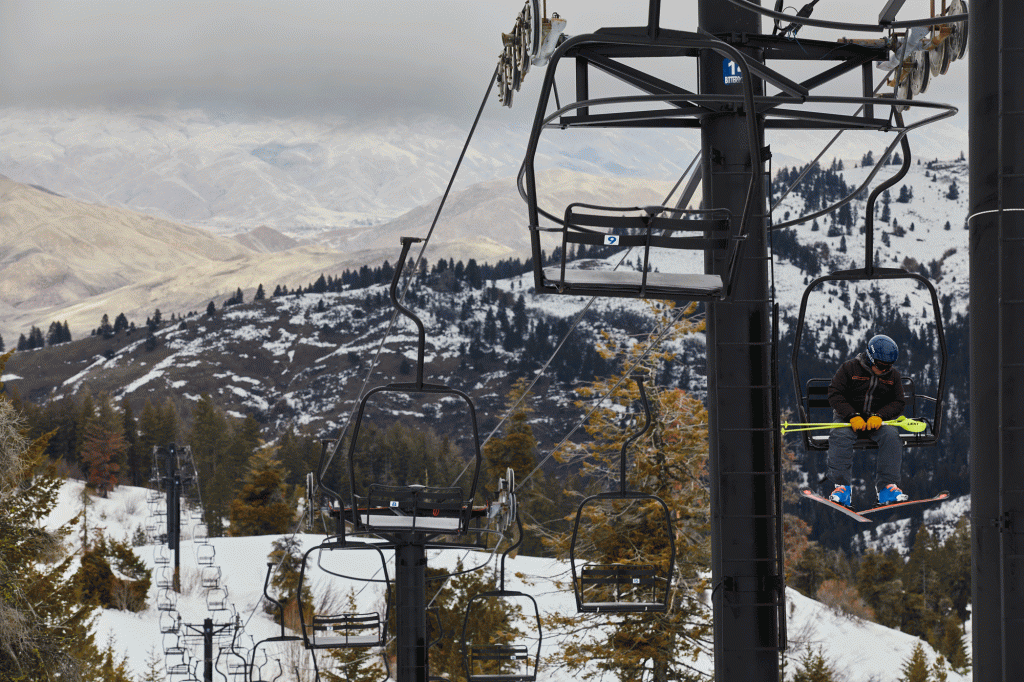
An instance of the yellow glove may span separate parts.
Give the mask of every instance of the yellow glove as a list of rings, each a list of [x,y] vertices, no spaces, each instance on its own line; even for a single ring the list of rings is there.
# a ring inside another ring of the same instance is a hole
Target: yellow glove
[[[867,430],[875,430],[879,428],[884,423],[880,416],[876,415],[871,415],[866,423]]]
[[[856,415],[850,419],[850,427],[855,431],[865,430],[867,424],[863,418],[858,415]]]

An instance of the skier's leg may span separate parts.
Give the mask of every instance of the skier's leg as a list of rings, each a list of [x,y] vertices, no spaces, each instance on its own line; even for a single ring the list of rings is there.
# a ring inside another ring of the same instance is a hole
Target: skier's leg
[[[857,440],[857,434],[849,427],[831,429],[829,437],[829,446],[827,458],[828,477],[835,485],[851,486],[854,444]]]
[[[902,458],[902,441],[897,427],[884,424],[870,436],[878,445],[875,481],[876,491],[881,489],[890,484],[900,485]]]

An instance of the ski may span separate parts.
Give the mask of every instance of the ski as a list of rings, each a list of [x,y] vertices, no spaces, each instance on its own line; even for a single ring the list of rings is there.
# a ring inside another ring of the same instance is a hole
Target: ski
[[[832,501],[815,493],[809,489],[802,489],[801,493],[804,497],[831,507],[838,510],[856,520],[865,523],[872,523],[871,519],[864,516],[854,510]]]
[[[885,505],[879,505],[872,508],[860,511],[859,514],[864,515],[889,510],[900,507],[918,504],[933,502],[946,499],[950,496],[948,491],[944,491],[933,497],[920,499],[913,499],[901,502],[896,502]]]

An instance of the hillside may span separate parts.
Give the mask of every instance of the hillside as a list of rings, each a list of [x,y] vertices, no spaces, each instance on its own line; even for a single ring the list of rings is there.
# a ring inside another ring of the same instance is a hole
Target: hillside
[[[819,651],[851,682],[898,682],[900,667],[920,640],[907,634],[840,614],[792,589],[787,590],[787,626],[789,646],[785,679],[791,680],[801,656],[808,651]],[[172,602],[185,623],[199,624],[206,616],[223,623],[238,615],[243,628],[236,638],[239,650],[248,654],[256,641],[279,634],[279,629],[261,607],[266,556],[279,536],[211,539],[213,565],[228,596],[224,610],[210,611],[206,588],[200,584],[201,567],[196,562],[199,544],[187,536],[182,545],[182,570],[185,592]],[[169,599],[156,584],[161,568],[154,562],[160,548],[152,544],[135,547],[135,552],[154,572],[154,582],[148,597],[148,608],[138,613],[101,609],[95,627],[98,642],[112,641],[115,652],[126,657],[130,670],[140,677],[150,669],[148,663],[155,654],[158,667],[173,659],[163,655],[163,646],[178,642],[178,637],[160,632],[166,614],[157,607]],[[544,616],[574,611],[572,593],[555,582],[564,580],[569,567],[563,562],[521,555],[509,561],[510,588],[536,595]],[[89,514],[110,538],[128,539],[147,523],[147,490],[122,486],[107,499],[91,498]],[[330,589],[342,594],[350,588],[356,590],[358,611],[367,613],[379,607],[379,590],[357,582],[334,579],[320,573],[313,587],[319,595]],[[290,681],[313,679],[309,653],[293,645],[265,645],[262,649],[285,663]],[[81,484],[70,480],[61,492],[59,505],[46,521],[48,528],[63,526],[81,509]],[[471,566],[488,560],[471,552],[441,552],[431,552],[430,566],[452,569],[459,558]],[[233,659],[228,638],[219,640],[217,663],[218,674],[226,674]],[[545,631],[542,652],[544,656],[573,640]],[[575,677],[562,670],[542,669],[538,679],[544,682],[567,682]],[[316,545],[323,535],[300,533],[296,536],[304,550]],[[694,663],[697,670],[710,674],[713,663],[707,654]],[[192,642],[189,659],[201,661],[201,643]],[[949,671],[947,682],[967,682],[971,677]],[[937,654],[924,643],[929,664]],[[271,663],[265,671],[271,678],[277,669]],[[329,663],[321,656],[321,670]],[[967,646],[971,641],[968,621]],[[458,640],[458,632],[448,635]]]

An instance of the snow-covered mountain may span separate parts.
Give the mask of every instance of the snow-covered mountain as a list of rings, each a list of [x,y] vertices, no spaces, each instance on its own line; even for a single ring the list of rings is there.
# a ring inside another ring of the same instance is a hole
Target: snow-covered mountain
[[[323,230],[381,224],[432,200],[443,192],[468,131],[444,118],[424,116],[407,120],[356,121],[339,117],[249,118],[206,110],[165,108],[148,112],[96,108],[68,110],[0,107],[0,174],[80,200],[131,209],[174,221],[232,233],[265,225],[293,236],[314,236]],[[597,131],[547,136],[537,158],[538,168],[562,168],[591,174],[675,180],[700,146],[697,138],[675,133]],[[515,177],[522,161],[529,130],[514,119],[484,118],[458,175],[457,189],[497,179]],[[915,153],[924,158],[951,157],[966,149],[965,127],[944,121],[913,134]],[[832,135],[776,132],[769,139],[776,167],[804,163],[814,157]],[[858,160],[869,148],[879,154],[889,139],[847,133],[832,146],[828,156]]]

